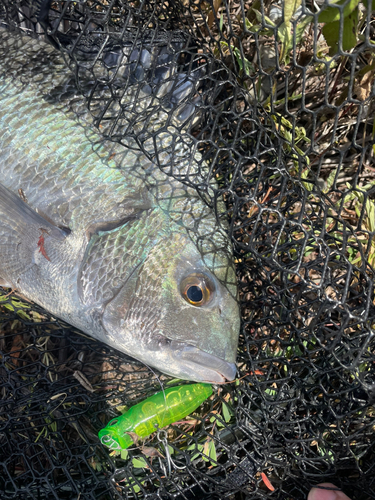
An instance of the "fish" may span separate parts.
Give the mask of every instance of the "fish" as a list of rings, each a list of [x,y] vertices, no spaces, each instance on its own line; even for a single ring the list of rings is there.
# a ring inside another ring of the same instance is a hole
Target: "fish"
[[[135,82],[123,90],[122,101],[130,100],[132,109],[149,109],[153,102],[159,102],[157,94],[163,87],[163,103],[150,125],[153,131],[160,131],[153,138],[151,150],[158,152],[158,162],[154,161],[139,148],[133,137],[125,137],[124,143],[109,140],[95,125],[95,114],[91,113],[61,53],[45,41],[28,37],[0,28],[0,285],[14,289],[52,314],[96,339],[170,376],[197,382],[220,384],[235,379],[240,317],[237,296],[238,290],[231,249],[224,223],[219,224],[213,210],[201,199],[196,190],[179,180],[191,172],[204,180],[206,173],[200,154],[186,137],[172,147],[171,121],[165,126],[166,115],[173,115],[178,122],[188,87],[194,92],[193,80],[179,80],[185,91],[173,94],[175,85],[166,89],[165,70],[153,87],[139,90]],[[173,65],[163,54],[170,82],[176,75]],[[196,106],[183,113],[183,117],[199,114],[199,100]],[[101,72],[109,70],[102,61]],[[130,53],[123,49],[121,58]],[[133,101],[136,91],[139,99]]]
[[[204,384],[198,383],[172,387],[158,393],[133,406],[122,415],[111,420],[106,427],[99,431],[98,436],[102,444],[106,445],[111,449],[126,449],[134,443],[132,436],[133,432],[140,438],[144,438],[150,435],[154,432],[173,423],[183,419],[197,409],[213,392],[212,387],[208,384]]]

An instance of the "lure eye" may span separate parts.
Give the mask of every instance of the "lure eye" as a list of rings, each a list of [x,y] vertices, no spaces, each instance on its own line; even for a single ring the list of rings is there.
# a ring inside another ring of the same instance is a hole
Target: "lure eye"
[[[207,304],[211,299],[213,295],[214,290],[214,286],[211,280],[206,275],[199,273],[194,273],[183,279],[180,286],[181,293],[184,299],[190,304],[194,306],[199,307]]]
[[[100,439],[101,443],[107,446],[112,449],[120,449],[120,446],[111,435],[107,434],[103,436],[102,435]]]

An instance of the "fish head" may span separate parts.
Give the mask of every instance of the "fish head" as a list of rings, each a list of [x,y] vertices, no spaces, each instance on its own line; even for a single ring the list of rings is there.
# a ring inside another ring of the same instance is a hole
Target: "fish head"
[[[236,298],[235,272],[227,257],[223,254],[215,254],[211,261],[204,259],[194,243],[186,236],[173,232],[170,236],[157,242],[144,260],[134,271],[117,295],[106,306],[102,320],[103,326],[115,347],[171,376],[196,382],[221,383],[235,378],[236,372],[235,364],[240,323],[239,309]]]

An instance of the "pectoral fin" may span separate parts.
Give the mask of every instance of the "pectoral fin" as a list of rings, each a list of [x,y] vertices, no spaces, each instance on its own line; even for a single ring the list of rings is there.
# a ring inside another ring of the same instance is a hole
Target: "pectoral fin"
[[[68,232],[58,227],[43,217],[34,210],[18,196],[0,184],[0,276],[3,282],[13,286],[17,286],[17,277],[28,269],[33,263],[33,255],[37,249],[43,252],[43,238],[47,236],[62,242],[67,236]]]
[[[0,202],[1,224],[7,224],[15,230],[21,233],[28,232],[32,232],[36,229],[40,234],[39,228],[45,229],[52,238],[63,241],[67,235],[66,231],[56,226],[35,211],[18,196],[0,184]]]
[[[0,278],[0,286],[6,288],[10,288],[11,286],[11,284],[4,280],[5,279]]]

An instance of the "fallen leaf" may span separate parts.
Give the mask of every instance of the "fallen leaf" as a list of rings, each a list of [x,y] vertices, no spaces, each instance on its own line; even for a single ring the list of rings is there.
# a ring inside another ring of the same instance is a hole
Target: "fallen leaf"
[[[138,435],[134,432],[128,431],[130,432],[126,432],[126,434],[128,434],[132,439],[135,445],[137,445],[139,441],[139,439],[140,439]]]
[[[142,449],[141,450],[144,455],[148,457],[156,457],[165,458],[156,448],[152,447],[142,447]]]

